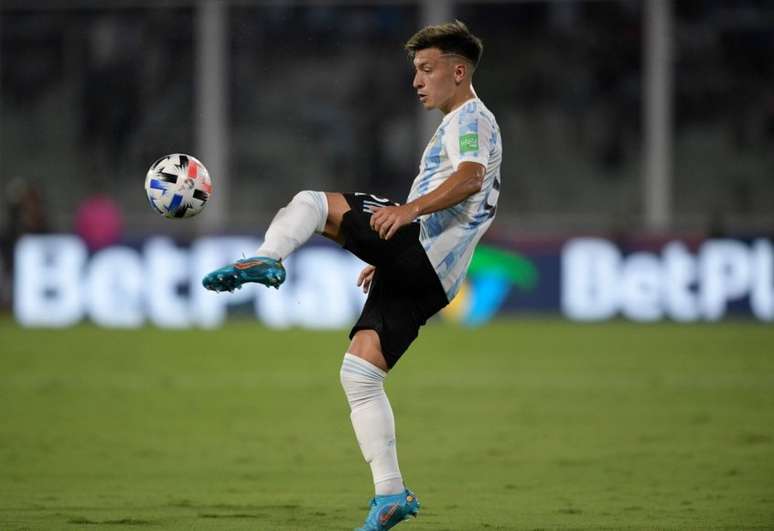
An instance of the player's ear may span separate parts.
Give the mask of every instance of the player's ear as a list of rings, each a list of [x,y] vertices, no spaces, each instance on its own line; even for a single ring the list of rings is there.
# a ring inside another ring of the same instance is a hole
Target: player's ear
[[[455,83],[459,85],[463,82],[466,76],[468,71],[469,65],[463,62],[462,62],[455,65],[454,74]]]

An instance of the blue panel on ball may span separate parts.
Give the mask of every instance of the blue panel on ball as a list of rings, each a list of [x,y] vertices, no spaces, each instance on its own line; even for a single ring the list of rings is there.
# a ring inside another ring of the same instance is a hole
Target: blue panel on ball
[[[182,203],[183,196],[179,194],[175,194],[172,199],[167,209],[167,212],[172,213],[174,213]]]
[[[156,179],[151,179],[150,184],[150,189],[166,190],[167,188],[167,184],[163,183],[163,182]]]

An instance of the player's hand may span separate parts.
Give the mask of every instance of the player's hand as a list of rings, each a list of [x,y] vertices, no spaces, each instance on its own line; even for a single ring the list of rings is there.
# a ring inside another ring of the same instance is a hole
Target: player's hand
[[[372,282],[375,271],[375,266],[368,265],[359,274],[357,282],[357,286],[362,286],[363,292],[368,294]]]
[[[414,207],[405,203],[404,205],[383,207],[375,210],[371,217],[370,224],[372,229],[379,233],[380,239],[389,239],[402,227],[409,224],[416,219],[416,215]]]

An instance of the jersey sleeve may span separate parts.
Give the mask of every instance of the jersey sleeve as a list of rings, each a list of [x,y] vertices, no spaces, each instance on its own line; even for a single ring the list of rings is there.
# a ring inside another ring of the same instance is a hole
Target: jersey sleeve
[[[476,102],[467,103],[454,120],[446,139],[446,152],[455,171],[463,161],[469,161],[478,163],[486,167],[488,163],[492,136],[492,127],[488,120],[483,116]]]

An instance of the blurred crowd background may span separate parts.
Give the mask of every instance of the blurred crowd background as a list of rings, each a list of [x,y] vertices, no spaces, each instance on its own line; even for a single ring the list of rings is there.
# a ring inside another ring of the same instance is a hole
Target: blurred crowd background
[[[648,0],[471,2],[393,1],[177,1],[5,0],[0,5],[0,161],[3,249],[22,232],[66,232],[98,224],[106,232],[95,239],[170,231],[184,238],[204,233],[260,232],[278,207],[300,189],[366,191],[403,200],[417,171],[419,156],[433,129],[416,100],[411,84],[413,71],[401,46],[418,28],[438,17],[462,19],[485,42],[485,53],[474,82],[479,95],[498,118],[504,142],[503,187],[494,233],[511,238],[588,232],[626,234],[654,230],[645,215],[645,97],[649,79],[646,69]],[[657,0],[668,23],[657,35],[668,39],[667,71],[668,215],[657,229],[675,234],[771,234],[774,218],[774,3],[763,0]],[[196,223],[178,223],[162,219],[149,209],[142,189],[146,170],[156,158],[171,152],[188,152],[202,159],[212,172],[216,190],[212,203]],[[211,124],[213,97],[220,99]],[[214,141],[220,151],[208,161]]]

